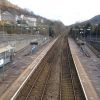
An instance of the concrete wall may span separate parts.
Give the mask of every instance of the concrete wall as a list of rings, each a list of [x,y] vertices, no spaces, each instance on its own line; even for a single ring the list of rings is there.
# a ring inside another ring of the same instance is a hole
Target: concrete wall
[[[10,45],[15,48],[15,52],[16,52],[29,45],[31,41],[38,41],[38,45],[40,45],[45,44],[48,40],[49,42],[49,38],[45,39],[45,37],[42,37],[40,38],[27,39],[24,39],[20,40],[10,41],[6,42],[8,41],[0,43],[0,48],[4,47],[5,46]]]
[[[16,52],[30,44],[31,40],[22,40],[18,41],[13,41],[8,44],[12,44],[10,45],[13,46],[15,48],[15,52]]]
[[[21,49],[25,47],[31,43],[29,42],[33,41],[29,39],[25,40],[15,41],[10,41],[1,43],[0,46],[1,48],[5,46],[10,45],[14,47],[15,48],[15,52],[16,52]]]

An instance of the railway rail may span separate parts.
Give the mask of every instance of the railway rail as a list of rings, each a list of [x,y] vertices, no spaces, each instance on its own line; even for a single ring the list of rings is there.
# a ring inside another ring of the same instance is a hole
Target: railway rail
[[[76,71],[71,55],[67,40],[66,36],[61,36],[48,53],[39,65],[38,67],[32,75],[24,85],[23,87],[17,95],[18,96],[14,99],[17,100],[85,100],[85,97],[78,78]]]

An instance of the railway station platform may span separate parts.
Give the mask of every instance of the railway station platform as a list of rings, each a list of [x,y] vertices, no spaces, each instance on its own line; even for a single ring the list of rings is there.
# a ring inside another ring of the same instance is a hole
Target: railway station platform
[[[93,53],[88,47],[87,45],[84,45],[84,47],[89,56],[87,56],[83,53],[81,49],[75,42],[72,38],[68,38],[69,45],[73,59],[75,65],[80,81],[81,84],[86,98],[86,100],[100,100],[100,58],[97,58]]]
[[[27,81],[35,70],[37,68],[38,64],[40,64],[42,60],[44,57],[52,47],[55,42],[56,42],[57,38],[54,39],[46,44],[40,49],[42,50],[39,50],[38,56],[37,54],[32,57],[33,58],[35,58],[27,67],[17,78],[11,85],[3,94],[2,96],[1,94],[0,100],[14,100],[14,97],[15,99],[18,94],[20,90],[24,85],[25,81],[26,83]],[[27,61],[29,59],[28,57]]]

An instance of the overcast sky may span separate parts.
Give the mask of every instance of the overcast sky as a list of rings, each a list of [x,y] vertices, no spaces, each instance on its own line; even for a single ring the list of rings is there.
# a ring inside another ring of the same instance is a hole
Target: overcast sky
[[[88,19],[96,15],[100,14],[100,0],[8,0],[11,2],[18,5],[19,6],[23,8],[27,8],[33,11],[34,13],[50,19],[57,20],[58,20],[62,21],[65,25],[69,25],[74,23],[77,22],[83,21]]]

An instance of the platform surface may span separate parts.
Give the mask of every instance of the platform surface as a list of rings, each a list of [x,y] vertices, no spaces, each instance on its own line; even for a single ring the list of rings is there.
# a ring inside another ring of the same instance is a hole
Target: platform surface
[[[71,50],[72,55],[75,65],[80,81],[84,92],[87,100],[100,100],[100,59],[96,57],[90,49],[85,45],[84,47],[88,53],[89,53],[90,57],[85,56],[83,52],[81,50],[79,46],[78,48],[78,46],[73,39],[69,38],[68,41],[69,41],[69,45]]]

